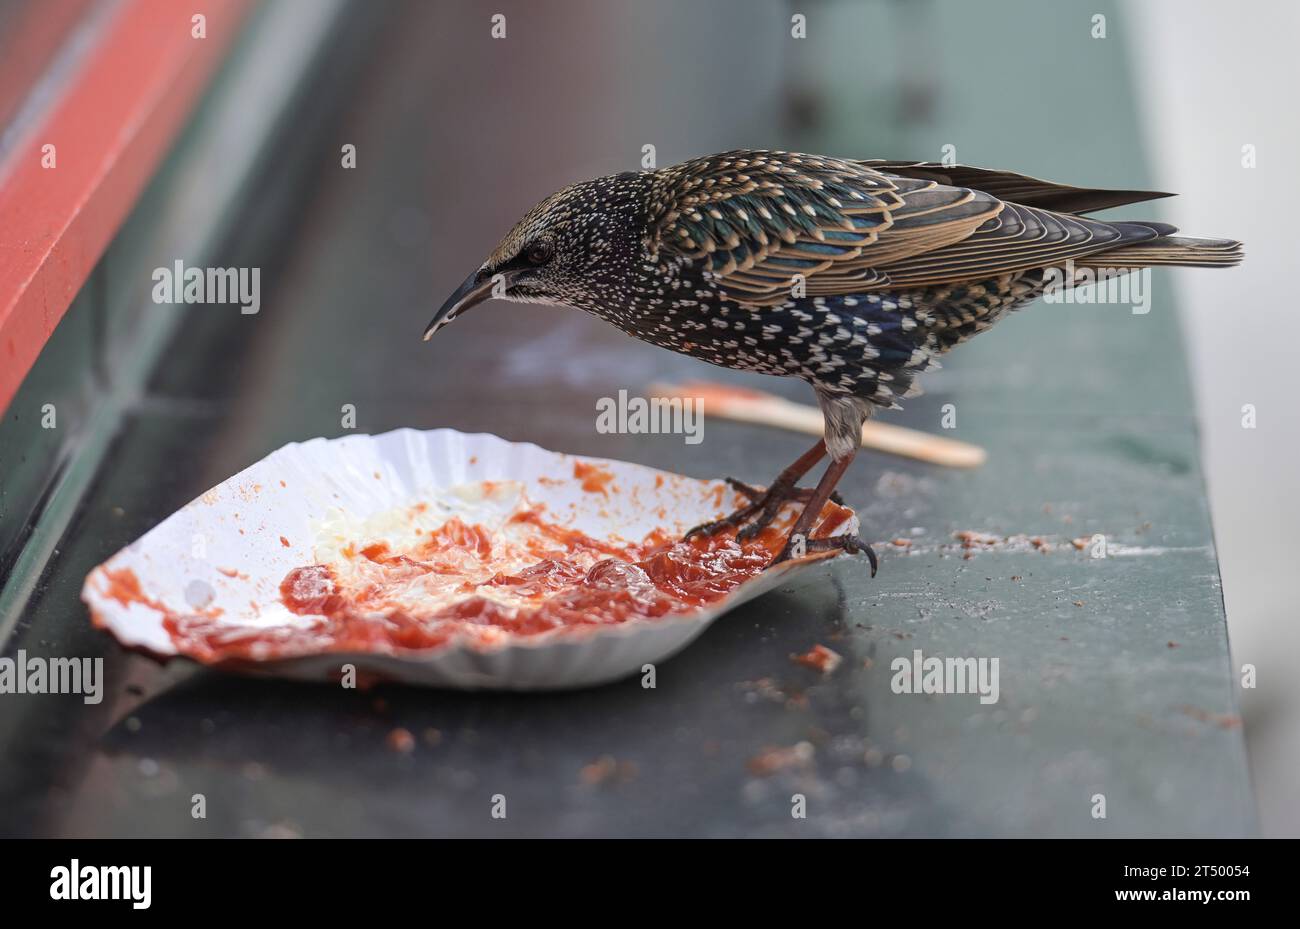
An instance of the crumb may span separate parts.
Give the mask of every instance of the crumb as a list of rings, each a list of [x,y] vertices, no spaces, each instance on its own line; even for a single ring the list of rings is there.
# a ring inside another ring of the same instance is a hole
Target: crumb
[[[619,761],[612,756],[604,755],[582,768],[580,772],[580,777],[583,783],[588,786],[599,786],[616,783],[624,783],[634,779],[638,772],[635,764],[627,761]]]
[[[415,749],[415,738],[409,730],[399,727],[390,731],[385,739],[389,750],[407,755]]]
[[[748,699],[752,702],[757,699],[762,699],[774,702],[786,702],[786,695],[772,678],[765,677],[756,680],[739,682],[736,686],[745,691]]]
[[[962,543],[962,547],[968,549],[976,547],[977,545],[990,546],[997,544],[1001,540],[996,536],[989,534],[971,530],[962,530],[954,533],[954,537]]]
[[[1183,713],[1199,721],[1213,724],[1223,729],[1230,729],[1239,728],[1242,724],[1241,718],[1234,714],[1215,713],[1190,705],[1184,705],[1181,709]]]
[[[788,747],[768,747],[747,762],[747,768],[754,776],[768,776],[777,772],[793,768],[807,768],[812,761],[815,750],[811,742],[804,741]]]
[[[291,547],[291,543],[287,539],[285,536],[281,535],[278,539],[283,547],[287,548]]]
[[[1077,607],[1083,607],[1086,601],[1078,600],[1073,601],[1073,605]]]
[[[790,658],[795,663],[827,675],[831,673],[838,667],[842,660],[841,656],[832,650],[820,644],[816,644],[806,653],[799,655],[792,654]]]
[[[1179,643],[1171,640],[1167,643],[1167,647],[1172,649],[1179,647]]]
[[[912,546],[913,542],[909,539],[900,537],[893,539],[891,544],[897,547],[904,548],[908,548]]]
[[[303,838],[301,831],[292,823],[282,821],[268,826],[260,832],[260,838],[267,839],[284,839],[286,840]]]

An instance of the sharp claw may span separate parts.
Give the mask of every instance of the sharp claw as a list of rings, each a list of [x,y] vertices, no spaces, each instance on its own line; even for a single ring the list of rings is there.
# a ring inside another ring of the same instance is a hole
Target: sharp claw
[[[854,535],[840,535],[827,538],[805,540],[804,552],[822,551],[839,549],[848,554],[865,554],[869,560],[872,578],[876,576],[879,565],[878,558],[873,548]],[[785,546],[773,561],[769,564],[769,568],[788,560],[792,557],[792,546],[788,540]]]

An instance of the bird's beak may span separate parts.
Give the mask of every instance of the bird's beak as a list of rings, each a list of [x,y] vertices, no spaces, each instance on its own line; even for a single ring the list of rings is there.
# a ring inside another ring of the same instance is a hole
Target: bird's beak
[[[426,342],[439,329],[450,322],[466,310],[486,300],[491,296],[493,287],[493,276],[483,270],[479,270],[469,276],[447,299],[424,331],[423,338]],[[504,276],[507,289],[517,276],[507,272]]]

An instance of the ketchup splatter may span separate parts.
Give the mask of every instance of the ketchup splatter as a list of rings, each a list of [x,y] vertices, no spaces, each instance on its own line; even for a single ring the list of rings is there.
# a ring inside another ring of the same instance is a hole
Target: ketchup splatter
[[[576,631],[688,613],[724,597],[745,582],[760,575],[784,544],[789,527],[785,520],[742,544],[732,530],[687,541],[671,538],[659,529],[638,543],[596,539],[545,519],[543,507],[535,506],[514,514],[508,524],[527,528],[525,535],[494,539],[489,529],[452,518],[401,552],[384,542],[357,542],[343,547],[339,563],[296,566],[279,583],[281,604],[303,622],[269,625],[220,623],[207,616],[169,616],[165,622],[179,650],[202,660],[261,659],[327,652],[395,652],[439,648],[458,636],[485,642],[565,630]],[[829,535],[852,515],[848,509],[828,502],[814,535]],[[511,557],[514,565],[531,556],[537,560],[521,568],[493,569]],[[435,583],[439,597],[421,599],[423,583]]]
[[[610,483],[614,477],[612,473],[596,464],[587,462],[577,461],[574,465],[574,478],[581,481],[581,486],[584,491],[608,496]]]

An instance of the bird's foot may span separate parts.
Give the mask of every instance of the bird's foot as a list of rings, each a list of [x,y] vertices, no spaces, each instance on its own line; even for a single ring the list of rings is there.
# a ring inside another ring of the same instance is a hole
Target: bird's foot
[[[795,557],[800,557],[811,552],[834,550],[839,550],[849,554],[865,554],[870,564],[872,578],[876,575],[878,568],[878,558],[872,547],[854,534],[845,534],[816,539],[797,539],[797,534],[792,534],[783,549],[771,563],[769,568]]]
[[[787,502],[808,502],[815,489],[782,484],[779,480],[767,489],[756,488],[729,476],[724,481],[747,499],[749,503],[721,519],[696,526],[687,532],[684,538],[688,539],[698,536],[710,536],[729,528],[738,528],[737,539],[742,542],[752,540],[773,521]],[[844,504],[838,494],[832,494],[831,499],[840,506]]]

